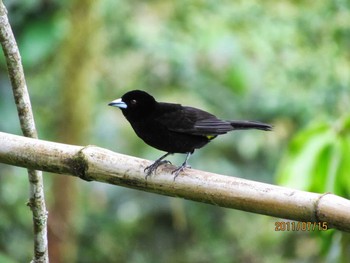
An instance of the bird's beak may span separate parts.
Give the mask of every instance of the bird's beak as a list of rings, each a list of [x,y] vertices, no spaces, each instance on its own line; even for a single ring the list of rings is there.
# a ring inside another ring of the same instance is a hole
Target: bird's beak
[[[110,106],[118,107],[122,109],[126,109],[127,108],[127,104],[125,102],[124,103],[120,97],[119,99],[117,99],[113,101],[108,104]]]

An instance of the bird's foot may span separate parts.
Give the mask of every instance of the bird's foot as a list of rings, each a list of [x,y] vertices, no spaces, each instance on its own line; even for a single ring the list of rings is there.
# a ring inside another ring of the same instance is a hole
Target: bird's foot
[[[185,170],[185,168],[191,168],[191,166],[186,163],[184,163],[176,169],[171,172],[174,176],[173,180],[175,181],[176,177],[180,174],[179,173]]]
[[[158,160],[156,161],[152,164],[144,169],[145,174],[146,172],[146,178],[145,176],[146,180],[147,180],[147,179],[152,173],[156,171],[159,166],[163,164],[171,164],[171,162],[167,160]]]

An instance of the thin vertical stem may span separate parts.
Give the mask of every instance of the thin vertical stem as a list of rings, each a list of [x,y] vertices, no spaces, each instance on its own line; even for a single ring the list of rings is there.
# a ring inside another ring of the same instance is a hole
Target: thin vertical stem
[[[25,79],[20,53],[9,22],[6,8],[1,0],[0,1],[0,40],[6,60],[9,75],[15,100],[21,127],[23,134],[27,137],[38,138],[31,106],[30,99]],[[34,257],[32,262],[39,263],[49,263],[47,245],[47,212],[45,204],[42,172],[34,170],[28,169],[28,173],[30,190],[30,195],[28,205],[31,209],[33,214],[34,242]]]

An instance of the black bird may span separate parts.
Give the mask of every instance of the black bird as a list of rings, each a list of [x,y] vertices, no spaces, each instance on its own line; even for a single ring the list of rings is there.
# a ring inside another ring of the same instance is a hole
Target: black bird
[[[107,105],[111,106],[115,106],[120,108],[123,114],[130,123],[137,135],[146,143],[151,146],[167,153],[162,156],[151,165],[145,168],[146,178],[162,164],[171,162],[164,160],[168,155],[176,153],[186,153],[187,155],[183,164],[172,172],[174,175],[174,181],[178,174],[187,167],[187,162],[190,156],[195,150],[204,146],[213,139],[232,130],[258,129],[268,131],[272,129],[271,125],[255,121],[220,120],[215,116],[209,113],[199,109],[178,104],[158,102],[149,94],[140,90],[135,90],[125,93],[120,99],[116,99]]]

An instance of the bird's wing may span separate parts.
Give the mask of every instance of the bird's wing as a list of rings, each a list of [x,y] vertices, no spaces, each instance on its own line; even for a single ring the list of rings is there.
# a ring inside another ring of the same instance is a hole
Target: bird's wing
[[[179,107],[174,108],[156,118],[171,131],[172,131],[196,135],[210,136],[214,136],[227,133],[229,131],[234,130],[230,122],[221,120],[217,118],[213,115],[209,113],[202,110],[191,107],[183,107],[179,105]]]

